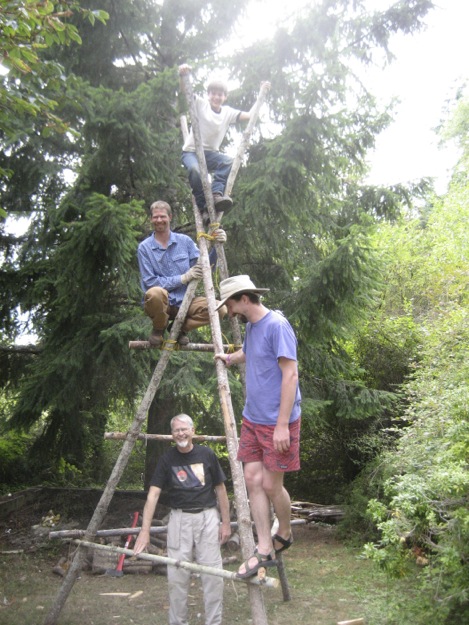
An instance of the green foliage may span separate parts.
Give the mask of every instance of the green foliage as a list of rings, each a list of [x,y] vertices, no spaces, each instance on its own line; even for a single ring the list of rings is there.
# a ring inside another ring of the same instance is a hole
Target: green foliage
[[[361,327],[359,327],[350,349],[357,362],[364,372],[364,378],[368,386],[378,389],[390,391],[396,391],[407,379],[419,357],[419,349],[422,339],[420,329],[411,316],[388,317],[381,309],[376,315]]]
[[[4,139],[14,139],[21,127],[17,122],[33,117],[43,116],[47,121],[43,131],[58,130],[65,133],[69,126],[53,113],[58,103],[50,93],[59,89],[64,81],[60,64],[44,58],[43,51],[53,46],[69,45],[73,42],[81,44],[81,39],[77,27],[68,21],[76,13],[93,24],[98,20],[103,23],[110,17],[105,11],[85,9],[76,0],[50,0],[44,1],[28,0],[20,2],[16,0],[5,0],[0,8],[0,47],[2,51],[2,63],[9,71],[7,76],[3,77],[0,87],[0,127]],[[44,83],[48,83],[49,94],[44,89]],[[0,170],[1,175],[6,175],[6,171]]]
[[[407,216],[398,225],[381,227],[378,238],[382,246],[383,258],[387,258],[386,289],[379,315],[384,334],[390,337],[389,328],[395,328],[394,345],[410,355],[418,345],[418,357],[410,369],[411,377],[403,386],[403,409],[393,431],[398,436],[397,443],[379,457],[365,474],[372,475],[374,466],[379,468],[376,494],[369,493],[366,483],[355,483],[354,495],[372,494],[368,506],[368,516],[380,534],[376,542],[367,544],[364,553],[391,574],[399,576],[415,573],[415,562],[423,567],[419,574],[421,590],[422,618],[418,623],[448,623],[463,622],[468,608],[469,566],[469,476],[467,470],[469,451],[469,319],[467,282],[469,250],[467,235],[469,212],[467,176],[463,172],[461,160],[446,197],[436,200],[418,216]],[[386,350],[385,354],[395,362],[390,371],[399,371],[399,352]],[[363,509],[363,498],[354,510]],[[384,369],[375,358],[378,372]],[[360,340],[355,351],[360,354]]]
[[[30,437],[24,434],[15,432],[6,434],[3,431],[0,440],[0,456],[2,460],[0,464],[0,485],[7,484],[11,485],[16,483],[23,484],[28,483],[28,477],[27,456],[30,445]]]
[[[385,311],[388,315],[395,316],[410,315],[418,322],[445,312],[455,305],[466,306],[468,302],[467,279],[467,212],[469,188],[465,177],[458,177],[452,184],[449,192],[444,199],[434,198],[433,202],[417,218],[411,213],[404,217],[398,227],[382,225],[378,235],[381,247],[383,258],[387,259],[387,268],[384,280],[387,286],[384,299]]]
[[[19,397],[9,423],[18,429],[44,425],[33,451],[34,455],[51,449],[56,462],[62,459],[85,473],[102,455],[101,435],[116,403],[135,400],[146,386],[153,355],[127,353],[126,340],[147,334],[150,325],[141,312],[134,250],[148,228],[142,206],[163,198],[173,205],[176,227],[188,220],[192,210],[185,173],[180,164],[176,65],[187,60],[193,66],[195,83],[201,82],[216,68],[227,68],[241,86],[230,94],[229,103],[245,110],[251,107],[262,79],[270,79],[269,115],[278,133],[264,138],[262,125],[249,151],[249,166],[241,169],[235,189],[235,208],[226,220],[230,274],[249,273],[255,282],[272,288],[266,305],[283,310],[294,324],[299,340],[304,413],[304,471],[325,482],[331,474],[336,485],[355,476],[380,447],[379,430],[394,398],[387,390],[371,385],[349,347],[355,328],[376,305],[380,284],[380,259],[371,239],[376,223],[394,220],[413,195],[424,193],[424,186],[377,189],[359,183],[366,170],[366,153],[390,119],[355,76],[356,62],[388,59],[391,34],[416,30],[432,4],[423,0],[395,5],[393,11],[369,12],[365,2],[325,1],[307,8],[298,21],[287,23],[269,38],[221,60],[218,45],[227,40],[246,2],[166,0],[162,3],[133,0],[119,3],[101,0],[100,7],[110,14],[106,25],[73,18],[83,44],[55,47],[46,56],[63,67],[67,82],[61,86],[56,113],[69,123],[70,133],[42,138],[44,119],[33,120],[0,155],[1,166],[14,172],[10,184],[0,189],[2,202],[10,210],[32,217],[31,228],[25,239],[9,241],[0,276],[1,313],[6,339],[13,341],[22,328],[17,306],[26,314],[42,348],[24,378],[17,368]],[[222,430],[211,356],[175,354],[158,398],[197,417],[199,428],[211,433]],[[242,395],[238,379],[232,377],[236,414],[241,414]],[[79,5],[90,10],[94,1],[87,0]],[[308,485],[304,478],[295,492]]]
[[[433,330],[431,341],[424,353],[422,365],[407,388],[409,407],[403,416],[412,423],[405,430],[395,450],[383,457],[387,475],[383,485],[384,491],[381,500],[371,500],[368,512],[382,534],[379,543],[367,546],[366,553],[393,574],[401,575],[408,571],[413,553],[408,547],[421,548],[430,565],[421,574],[439,602],[434,623],[444,622],[442,617],[455,605],[463,605],[468,601],[469,571],[469,476],[467,470],[467,462],[469,451],[469,365],[469,319],[467,313],[459,310],[450,315]]]
[[[44,258],[39,250],[35,253],[30,249],[23,259],[25,272],[29,273],[28,264],[34,265],[37,279],[25,295],[25,305],[32,307],[41,301],[41,316],[46,312],[43,327],[44,341],[43,348],[29,368],[23,387],[23,392],[16,406],[10,422],[11,426],[27,428],[44,417],[45,428],[33,447],[36,451],[81,467],[88,460],[94,463],[101,447],[109,394],[133,394],[135,381],[126,343],[131,336],[133,325],[125,311],[129,302],[135,299],[138,287],[135,263],[135,225],[139,209],[136,204],[126,205],[97,195],[91,197],[67,223],[59,219],[55,226],[59,228],[61,243],[53,253]],[[43,236],[50,236],[50,221]],[[109,374],[110,364],[115,374]]]
[[[138,490],[142,489],[143,483],[143,468],[145,464],[146,443],[138,441],[119,482],[119,488],[132,490],[133,489]],[[103,445],[102,456],[102,463],[98,471],[94,471],[93,476],[93,483],[100,488],[106,482],[114,467],[122,448],[122,441],[106,440]],[[133,416],[137,407],[134,402],[122,401],[117,401],[108,415],[106,423],[106,430],[112,432],[126,432],[133,419]],[[142,432],[146,431],[146,427],[142,427]]]

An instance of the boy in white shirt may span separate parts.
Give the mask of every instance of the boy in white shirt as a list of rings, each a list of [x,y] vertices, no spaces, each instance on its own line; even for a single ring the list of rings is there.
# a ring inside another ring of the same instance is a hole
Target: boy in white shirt
[[[226,184],[231,168],[233,159],[219,151],[220,146],[230,125],[242,121],[246,121],[250,119],[251,112],[240,111],[224,104],[228,94],[226,85],[223,81],[215,80],[210,82],[207,88],[208,96],[206,100],[196,95],[194,97],[207,167],[212,176],[212,190],[216,212],[225,212],[231,208],[232,204],[231,198],[224,194]],[[188,171],[189,181],[198,207],[206,224],[209,220],[196,154],[192,129],[184,144],[181,161]],[[179,73],[181,77],[189,73],[191,69],[189,65],[184,64],[179,67]]]

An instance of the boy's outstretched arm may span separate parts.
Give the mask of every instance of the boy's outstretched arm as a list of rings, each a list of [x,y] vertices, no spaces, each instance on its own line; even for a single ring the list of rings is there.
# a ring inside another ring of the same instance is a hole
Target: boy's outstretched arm
[[[240,113],[239,117],[239,121],[249,121],[250,118],[253,110],[256,104],[256,102],[252,107],[250,111],[244,111]],[[261,90],[263,86],[266,86],[267,90],[269,90],[272,84],[268,81],[262,81],[260,85]]]

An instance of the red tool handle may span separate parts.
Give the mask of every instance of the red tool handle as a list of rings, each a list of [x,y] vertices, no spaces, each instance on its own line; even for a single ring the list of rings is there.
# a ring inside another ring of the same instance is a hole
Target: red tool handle
[[[123,570],[123,566],[126,555],[127,554],[122,554],[119,559],[116,569],[117,571],[121,571]],[[138,522],[139,512],[137,511],[138,512],[134,512],[133,518],[131,526],[133,528],[135,528]],[[133,534],[129,534],[125,543],[124,548],[128,548],[134,536]]]

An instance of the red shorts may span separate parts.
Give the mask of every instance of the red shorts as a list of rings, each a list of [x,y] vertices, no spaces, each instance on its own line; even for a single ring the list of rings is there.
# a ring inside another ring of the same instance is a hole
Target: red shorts
[[[288,451],[284,453],[280,453],[275,450],[273,444],[273,433],[275,426],[255,424],[243,417],[237,459],[242,462],[246,463],[251,462],[262,462],[266,469],[273,472],[283,472],[298,471],[300,468],[299,447],[300,431],[300,418],[289,425],[290,435],[290,447]]]

